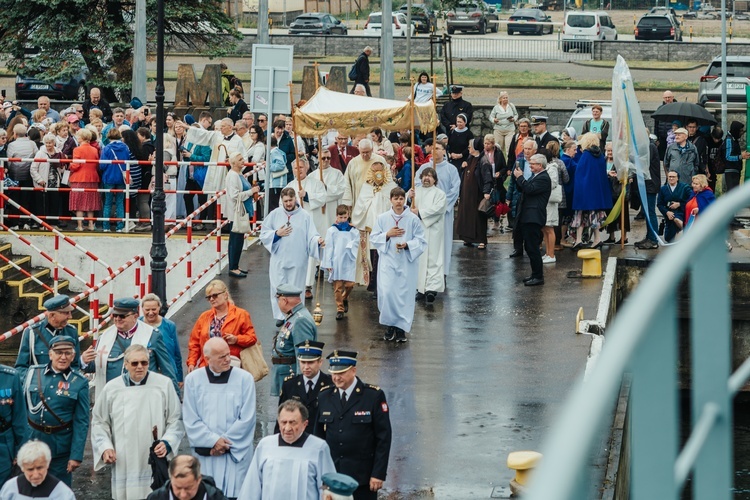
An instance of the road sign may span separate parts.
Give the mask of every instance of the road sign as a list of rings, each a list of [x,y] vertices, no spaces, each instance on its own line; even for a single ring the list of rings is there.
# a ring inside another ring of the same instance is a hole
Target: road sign
[[[252,54],[252,71],[251,90],[249,103],[251,111],[258,113],[277,114],[290,112],[289,83],[292,79],[293,59],[293,45],[270,45],[254,44]]]

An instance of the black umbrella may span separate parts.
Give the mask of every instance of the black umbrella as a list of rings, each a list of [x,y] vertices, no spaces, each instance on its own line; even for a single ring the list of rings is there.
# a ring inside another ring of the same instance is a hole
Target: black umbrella
[[[154,440],[149,452],[149,457],[148,462],[152,469],[152,482],[151,486],[152,490],[156,490],[164,485],[169,479],[168,462],[166,457],[158,457],[155,452],[155,448],[160,442],[157,438],[157,428],[155,425],[152,431]]]
[[[655,119],[661,121],[670,121],[679,120],[684,123],[690,119],[694,119],[700,125],[714,125],[718,122],[707,110],[698,104],[686,102],[673,102],[662,106],[654,113],[650,116]]]

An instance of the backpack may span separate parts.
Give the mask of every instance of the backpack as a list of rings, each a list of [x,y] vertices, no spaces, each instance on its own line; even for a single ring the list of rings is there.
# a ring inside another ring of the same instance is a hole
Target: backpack
[[[714,156],[713,161],[714,172],[717,174],[722,174],[725,172],[726,164],[726,138],[724,138],[720,146]]]
[[[245,95],[244,94],[244,92],[243,85],[240,79],[234,75],[229,76],[230,89],[238,90],[241,94]]]
[[[358,75],[357,72],[357,66],[358,60],[356,60],[354,64],[352,66],[348,74],[348,77],[350,81],[354,81],[356,80]]]

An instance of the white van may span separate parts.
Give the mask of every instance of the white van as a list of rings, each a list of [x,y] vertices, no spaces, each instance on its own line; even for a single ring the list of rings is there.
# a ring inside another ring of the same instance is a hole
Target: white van
[[[566,15],[562,38],[563,49],[565,52],[576,48],[580,51],[591,50],[591,43],[581,43],[582,42],[589,42],[597,40],[617,40],[617,31],[608,13],[603,11],[569,11]]]

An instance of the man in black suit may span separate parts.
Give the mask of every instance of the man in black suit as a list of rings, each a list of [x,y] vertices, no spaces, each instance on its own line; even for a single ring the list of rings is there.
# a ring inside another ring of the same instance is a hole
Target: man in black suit
[[[363,383],[356,375],[356,352],[342,351],[334,351],[328,358],[334,386],[321,390],[319,397],[319,410],[315,431],[315,435],[326,440],[330,448],[332,458],[338,472],[352,476],[359,485],[353,496],[355,500],[377,500],[378,492],[383,486],[387,470],[392,436],[389,410],[384,393],[379,387]]]
[[[356,147],[348,145],[349,138],[344,134],[338,133],[336,137],[336,144],[332,144],[328,148],[331,155],[331,166],[345,173],[349,162],[354,158],[359,155],[359,151]]]
[[[545,116],[538,115],[536,116],[532,116],[532,125],[534,136],[539,148],[539,153],[544,153],[543,149],[545,149],[548,143],[557,140],[547,129],[547,122],[548,118]]]
[[[517,223],[520,224],[526,252],[529,257],[532,271],[531,275],[523,280],[526,286],[544,285],[543,266],[540,248],[542,240],[542,228],[546,223],[547,216],[546,208],[551,192],[551,180],[546,170],[547,163],[545,155],[535,154],[529,160],[529,164],[532,174],[528,180],[523,177],[523,172],[517,165],[513,173],[516,179],[517,187],[521,193],[521,199]]]
[[[298,375],[291,375],[284,380],[279,399],[279,405],[290,399],[295,399],[306,406],[309,416],[307,426],[307,433],[313,433],[318,413],[318,396],[321,390],[332,385],[332,379],[330,375],[321,372],[322,358],[322,350],[325,344],[321,342],[307,340],[296,345],[298,362],[302,373]],[[279,433],[278,421],[274,433]]]

